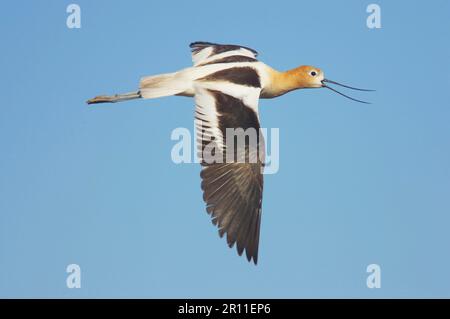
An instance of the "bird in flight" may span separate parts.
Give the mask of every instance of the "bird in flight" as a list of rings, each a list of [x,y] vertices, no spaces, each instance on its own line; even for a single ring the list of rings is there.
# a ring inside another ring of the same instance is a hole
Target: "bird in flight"
[[[326,79],[322,70],[312,66],[302,66],[283,72],[278,71],[257,60],[257,52],[250,48],[238,45],[220,44],[205,42],[195,42],[190,44],[192,54],[193,66],[176,72],[145,77],[141,79],[139,90],[130,93],[98,96],[87,101],[88,104],[121,102],[136,99],[149,99],[175,95],[180,96],[194,97],[198,151],[201,165],[202,190],[207,212],[211,216],[213,224],[217,226],[221,237],[226,236],[228,245],[232,247],[236,244],[239,256],[245,251],[248,260],[257,264],[261,221],[263,186],[264,152],[264,139],[260,131],[258,104],[260,98],[274,98],[294,90],[310,88],[326,88],[357,102],[368,103],[353,98],[338,91],[329,84],[333,84],[355,90],[366,91],[372,90],[359,89]],[[245,132],[253,130],[257,133],[255,138],[246,138]],[[244,143],[238,143],[243,131]],[[236,133],[230,137],[230,128]]]

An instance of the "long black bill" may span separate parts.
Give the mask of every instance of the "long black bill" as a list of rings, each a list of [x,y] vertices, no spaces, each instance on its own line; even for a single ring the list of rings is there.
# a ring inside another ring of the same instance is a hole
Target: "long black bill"
[[[360,91],[370,91],[372,92],[376,90],[369,89],[365,89],[357,88],[342,84],[335,81],[330,80],[326,79],[325,79],[321,81],[324,82],[329,83],[341,86],[347,88]]]
[[[361,103],[367,104],[371,104],[372,103],[356,99],[346,95],[329,86],[328,86],[325,84],[323,84],[323,88],[324,87],[333,91],[351,100]]]

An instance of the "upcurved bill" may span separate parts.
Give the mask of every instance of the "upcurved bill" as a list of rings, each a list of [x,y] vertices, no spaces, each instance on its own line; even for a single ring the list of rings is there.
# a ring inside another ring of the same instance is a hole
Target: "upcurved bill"
[[[361,103],[367,104],[371,104],[372,103],[368,102],[356,99],[346,95],[342,93],[331,87],[324,84],[323,83],[323,87],[331,90],[351,100]]]
[[[365,89],[352,87],[344,84],[338,83],[338,82],[326,79],[325,79],[321,82],[329,83],[341,86],[347,88],[360,91],[363,91],[372,92],[376,90],[369,89]]]

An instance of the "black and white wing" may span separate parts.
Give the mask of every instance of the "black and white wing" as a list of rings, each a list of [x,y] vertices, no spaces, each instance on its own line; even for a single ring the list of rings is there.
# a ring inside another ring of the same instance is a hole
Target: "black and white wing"
[[[219,44],[207,42],[194,42],[189,45],[192,51],[192,59],[194,66],[198,66],[215,63],[245,62],[255,62],[258,54],[255,50],[247,47],[237,45],[223,44]]]
[[[218,226],[220,237],[226,235],[228,244],[231,248],[235,243],[240,256],[245,251],[248,260],[257,264],[261,217],[263,187],[264,139],[261,133],[258,112],[258,104],[261,88],[257,84],[259,80],[256,70],[245,68],[230,68],[227,72],[219,71],[197,81],[195,89],[197,144],[202,169],[201,173],[203,196],[207,206],[207,212],[211,215],[213,224]],[[243,138],[244,144],[237,141]]]

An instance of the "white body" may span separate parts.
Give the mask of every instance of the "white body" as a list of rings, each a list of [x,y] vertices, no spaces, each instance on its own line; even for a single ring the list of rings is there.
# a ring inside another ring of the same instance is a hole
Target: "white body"
[[[252,67],[258,72],[263,90],[270,85],[270,76],[271,68],[262,62],[255,62],[223,63],[195,66],[183,69],[177,72],[152,76],[142,78],[141,81],[140,91],[142,98],[154,98],[173,95],[180,95],[193,97],[195,94],[195,86],[196,80],[207,76],[218,71],[235,67]],[[211,85],[219,87],[222,92],[235,96],[239,94],[240,86],[224,81],[211,83]]]

